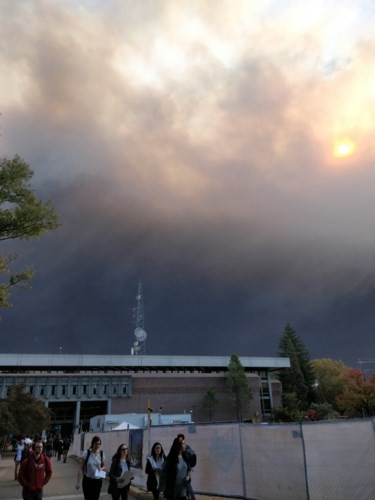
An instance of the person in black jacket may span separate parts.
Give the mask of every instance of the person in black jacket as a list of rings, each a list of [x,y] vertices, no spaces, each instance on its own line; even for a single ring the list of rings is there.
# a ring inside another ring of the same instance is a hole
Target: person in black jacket
[[[185,454],[189,467],[189,476],[191,479],[191,470],[196,466],[197,462],[197,457],[195,451],[185,442],[185,438],[184,434],[181,433],[177,435],[177,436],[184,445],[184,450]],[[188,496],[190,500],[195,500],[195,495],[192,486],[191,481],[189,481],[189,482],[187,486],[188,493],[187,497]]]
[[[62,450],[63,462],[66,463],[69,449],[71,444],[70,439],[68,436],[65,436],[63,440]]]
[[[124,477],[124,473],[129,472],[130,474],[130,457],[127,446],[125,444],[121,444],[113,456],[109,474],[110,480],[110,484],[107,492],[112,495],[112,500],[127,500],[130,486],[130,481],[132,478],[129,474]]]
[[[165,454],[161,444],[159,442],[155,442],[152,447],[151,454],[147,457],[145,471],[148,476],[147,481],[147,491],[151,491],[153,494],[154,500],[159,500],[159,483],[160,477],[163,467],[165,460]]]
[[[160,490],[164,492],[164,497],[168,500],[185,500],[189,495],[189,490],[188,486],[190,482],[190,469],[187,456],[185,452],[185,442],[178,437],[177,436],[174,440],[164,466],[160,483]]]

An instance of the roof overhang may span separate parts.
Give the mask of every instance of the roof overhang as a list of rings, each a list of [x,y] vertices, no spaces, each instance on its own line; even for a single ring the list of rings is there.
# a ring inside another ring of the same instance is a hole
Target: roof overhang
[[[0,370],[11,370],[40,369],[44,370],[73,369],[114,370],[137,371],[160,369],[174,370],[179,369],[198,370],[211,369],[226,370],[230,361],[230,356],[162,356],[140,355],[133,356],[129,355],[87,355],[65,354],[0,354]],[[240,362],[246,371],[255,370],[275,370],[283,368],[290,368],[290,359],[283,357],[240,357]]]

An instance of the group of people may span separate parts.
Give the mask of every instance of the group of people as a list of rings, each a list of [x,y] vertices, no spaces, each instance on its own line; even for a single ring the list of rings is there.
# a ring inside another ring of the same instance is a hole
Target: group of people
[[[85,500],[99,500],[102,485],[102,480],[106,477],[105,456],[103,450],[101,450],[101,440],[98,436],[94,436],[92,440],[90,449],[83,452],[77,477],[76,489],[79,489],[81,484]],[[109,482],[108,491],[112,496],[112,500],[127,500],[130,486],[130,482],[133,477],[130,468],[131,467],[129,451],[127,445],[121,444],[112,458],[109,474]]]
[[[155,442],[152,447],[150,455],[147,457],[145,471],[147,475],[147,490],[153,493],[154,500],[158,500],[161,492],[167,500],[196,500],[191,484],[191,470],[196,464],[196,454],[185,442],[184,434],[179,434],[174,440],[167,457],[160,442]],[[129,450],[126,444],[121,444],[112,458],[109,473],[106,473],[105,458],[104,453],[101,447],[102,443],[99,437],[95,436],[92,440],[90,449],[83,452],[77,477],[76,488],[80,489],[81,483],[85,500],[99,500],[104,478],[108,475],[109,479],[108,493],[111,494],[113,500],[127,500],[131,481],[133,477],[131,470],[131,460]]]
[[[179,434],[174,440],[167,457],[165,454],[161,444],[157,442],[152,446],[151,453],[147,458],[145,471],[148,476],[147,481],[147,490],[153,493],[154,500],[158,500],[161,492],[167,500],[185,500],[188,498],[195,500],[193,489],[191,483],[191,472],[197,461],[196,455],[193,449],[185,443],[185,435]]]
[[[147,490],[153,493],[154,500],[159,500],[159,495],[163,494],[166,500],[195,500],[194,494],[191,484],[191,470],[196,464],[196,454],[185,442],[185,437],[182,433],[177,435],[172,444],[168,455],[166,455],[160,442],[155,442],[146,461],[145,471],[147,475]],[[102,442],[98,436],[94,436],[89,449],[83,452],[80,462],[76,485],[77,490],[82,486],[85,500],[99,500],[103,479],[109,477],[108,493],[111,494],[113,500],[127,500],[131,481],[134,477],[131,470],[131,460],[129,450],[126,444],[120,444],[112,458],[109,473],[106,472],[104,452],[101,448]],[[38,438],[33,441],[29,438],[20,439],[16,449],[15,464],[15,478],[23,487],[22,495],[24,500],[42,500],[43,486],[48,483],[52,475],[52,468],[51,459],[46,452],[43,440]],[[57,460],[62,459],[59,455],[60,446],[57,451]]]
[[[14,460],[15,464],[14,477],[23,487],[22,494],[24,500],[40,500],[42,497],[43,486],[49,481],[52,475],[52,470],[51,459],[53,454],[57,457],[57,461],[62,459],[65,464],[66,462],[71,441],[69,435],[62,438],[59,436],[49,436],[43,439],[38,436],[34,436],[34,438],[27,437],[19,439],[14,446],[15,452]]]
[[[71,442],[71,438],[65,435],[63,439],[61,435],[58,435],[54,437],[50,437],[47,441],[47,453],[49,452],[51,457],[53,452],[54,457],[57,457],[57,461],[63,460],[64,463],[66,463],[69,449]]]

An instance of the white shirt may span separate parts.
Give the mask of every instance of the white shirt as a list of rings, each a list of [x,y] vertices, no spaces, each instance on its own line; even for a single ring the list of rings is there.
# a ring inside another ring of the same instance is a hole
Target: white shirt
[[[90,453],[89,458],[87,462],[87,463],[84,468],[84,474],[88,477],[94,479],[99,479],[95,476],[95,472],[101,470],[101,465],[102,461],[101,457],[101,453],[100,451],[95,455],[91,450]],[[82,459],[86,462],[87,455],[88,451],[84,451],[82,455]],[[105,459],[103,452],[103,463]]]
[[[17,461],[21,461],[22,456],[22,452],[24,448],[24,444],[18,444],[17,447],[16,456],[15,460]]]

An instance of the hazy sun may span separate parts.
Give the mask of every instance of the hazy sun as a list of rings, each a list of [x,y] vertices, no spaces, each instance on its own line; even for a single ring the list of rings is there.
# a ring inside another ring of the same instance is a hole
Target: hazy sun
[[[353,142],[348,140],[344,140],[346,141],[337,141],[334,148],[334,156],[338,158],[341,158],[349,156],[353,154],[355,148]]]

